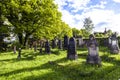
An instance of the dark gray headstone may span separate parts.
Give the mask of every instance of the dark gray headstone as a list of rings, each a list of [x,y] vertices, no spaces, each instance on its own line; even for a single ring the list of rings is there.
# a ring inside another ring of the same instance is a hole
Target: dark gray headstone
[[[89,37],[89,41],[87,43],[88,50],[88,54],[86,62],[92,64],[101,64],[101,58],[99,57],[98,50],[98,44],[96,40],[93,35],[90,35]]]
[[[16,58],[21,59],[21,48],[19,48],[18,51],[18,57]]]
[[[58,49],[62,49],[62,40],[59,39],[58,42]]]
[[[33,42],[34,52],[38,51],[37,50],[37,41],[35,41]]]
[[[64,36],[64,50],[67,50],[69,42],[69,40],[68,36]]]
[[[50,54],[50,46],[48,41],[46,41],[45,44],[45,52],[49,54]]]
[[[110,52],[113,53],[117,53],[115,54],[119,53],[119,49],[118,38],[117,40],[116,34],[113,34],[111,37],[111,41]]]
[[[78,37],[78,45],[79,47],[83,47],[84,42],[83,41],[82,36]]]
[[[67,53],[67,58],[70,59],[77,59],[78,55],[77,57],[76,48],[76,42],[74,38],[72,36],[69,41],[69,43]]]
[[[54,49],[56,46],[56,42],[54,38],[52,41],[52,48]]]

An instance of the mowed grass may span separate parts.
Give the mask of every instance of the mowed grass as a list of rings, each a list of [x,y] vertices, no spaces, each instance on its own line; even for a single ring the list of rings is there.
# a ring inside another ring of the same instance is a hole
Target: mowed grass
[[[35,52],[32,50],[22,50],[22,55],[20,60],[17,59],[17,53],[15,54],[12,52],[8,52],[0,53],[0,80],[119,80],[120,78],[120,55],[118,54],[110,54],[108,49],[104,47],[100,47],[99,54],[102,60],[102,66],[100,67],[96,65],[87,64],[86,61],[87,54],[87,50],[86,48],[80,49],[77,50],[78,58],[77,60],[70,60],[66,59],[67,52],[65,51],[60,50],[56,49],[52,49],[52,51],[50,55],[44,53],[40,54],[39,52]]]

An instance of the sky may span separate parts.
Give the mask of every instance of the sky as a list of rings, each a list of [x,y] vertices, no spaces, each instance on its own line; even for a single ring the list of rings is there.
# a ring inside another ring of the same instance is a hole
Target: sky
[[[55,2],[58,6],[58,10],[62,13],[62,20],[67,23],[70,27],[79,29],[83,28],[83,22],[85,18],[90,17],[93,22],[94,26],[95,27],[93,31],[96,32],[104,32],[105,28],[108,30],[110,29],[114,32],[116,32],[120,33],[120,5],[120,0],[55,0]]]

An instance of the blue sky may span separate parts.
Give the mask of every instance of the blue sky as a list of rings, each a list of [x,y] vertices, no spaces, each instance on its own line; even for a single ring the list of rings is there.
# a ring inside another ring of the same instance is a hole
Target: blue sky
[[[66,23],[70,25],[69,26],[73,28],[74,27],[78,29],[84,28],[83,27],[83,22],[86,17],[90,17],[92,20],[94,24],[94,31],[99,32],[103,32],[105,28],[110,29],[114,31],[119,32],[120,28],[120,21],[119,23],[120,15],[120,0],[55,0],[55,3],[58,4],[59,10],[62,14],[62,20],[66,22]]]

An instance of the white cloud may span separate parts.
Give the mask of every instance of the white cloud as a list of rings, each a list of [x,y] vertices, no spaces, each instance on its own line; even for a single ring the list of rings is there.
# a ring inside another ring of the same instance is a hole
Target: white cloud
[[[110,29],[113,31],[115,31],[119,32],[120,28],[119,26],[120,26],[119,20],[120,16],[120,12],[119,14],[114,13],[114,10],[107,10],[105,9],[107,2],[107,0],[101,0],[98,4],[89,6],[88,8],[87,5],[89,2],[90,4],[90,0],[55,0],[58,5],[59,5],[59,9],[62,13],[63,17],[62,15],[62,20],[66,22],[68,24],[69,24],[70,27],[76,27],[74,28],[80,29],[84,26],[83,25],[84,18],[89,17],[91,18],[94,24],[95,28],[94,30],[100,32],[98,31],[102,31],[103,32],[105,28]],[[82,10],[84,11],[80,14],[73,14],[67,10],[62,7],[65,5],[67,5],[66,1],[71,2],[68,6],[69,8],[73,8],[75,9],[71,11],[74,12],[76,12],[80,10]],[[101,23],[105,23],[106,24],[99,25],[97,25]],[[116,1],[120,2],[120,0],[113,0]],[[77,23],[76,21],[77,19]]]
[[[112,0],[115,2],[120,3],[120,0]]]

